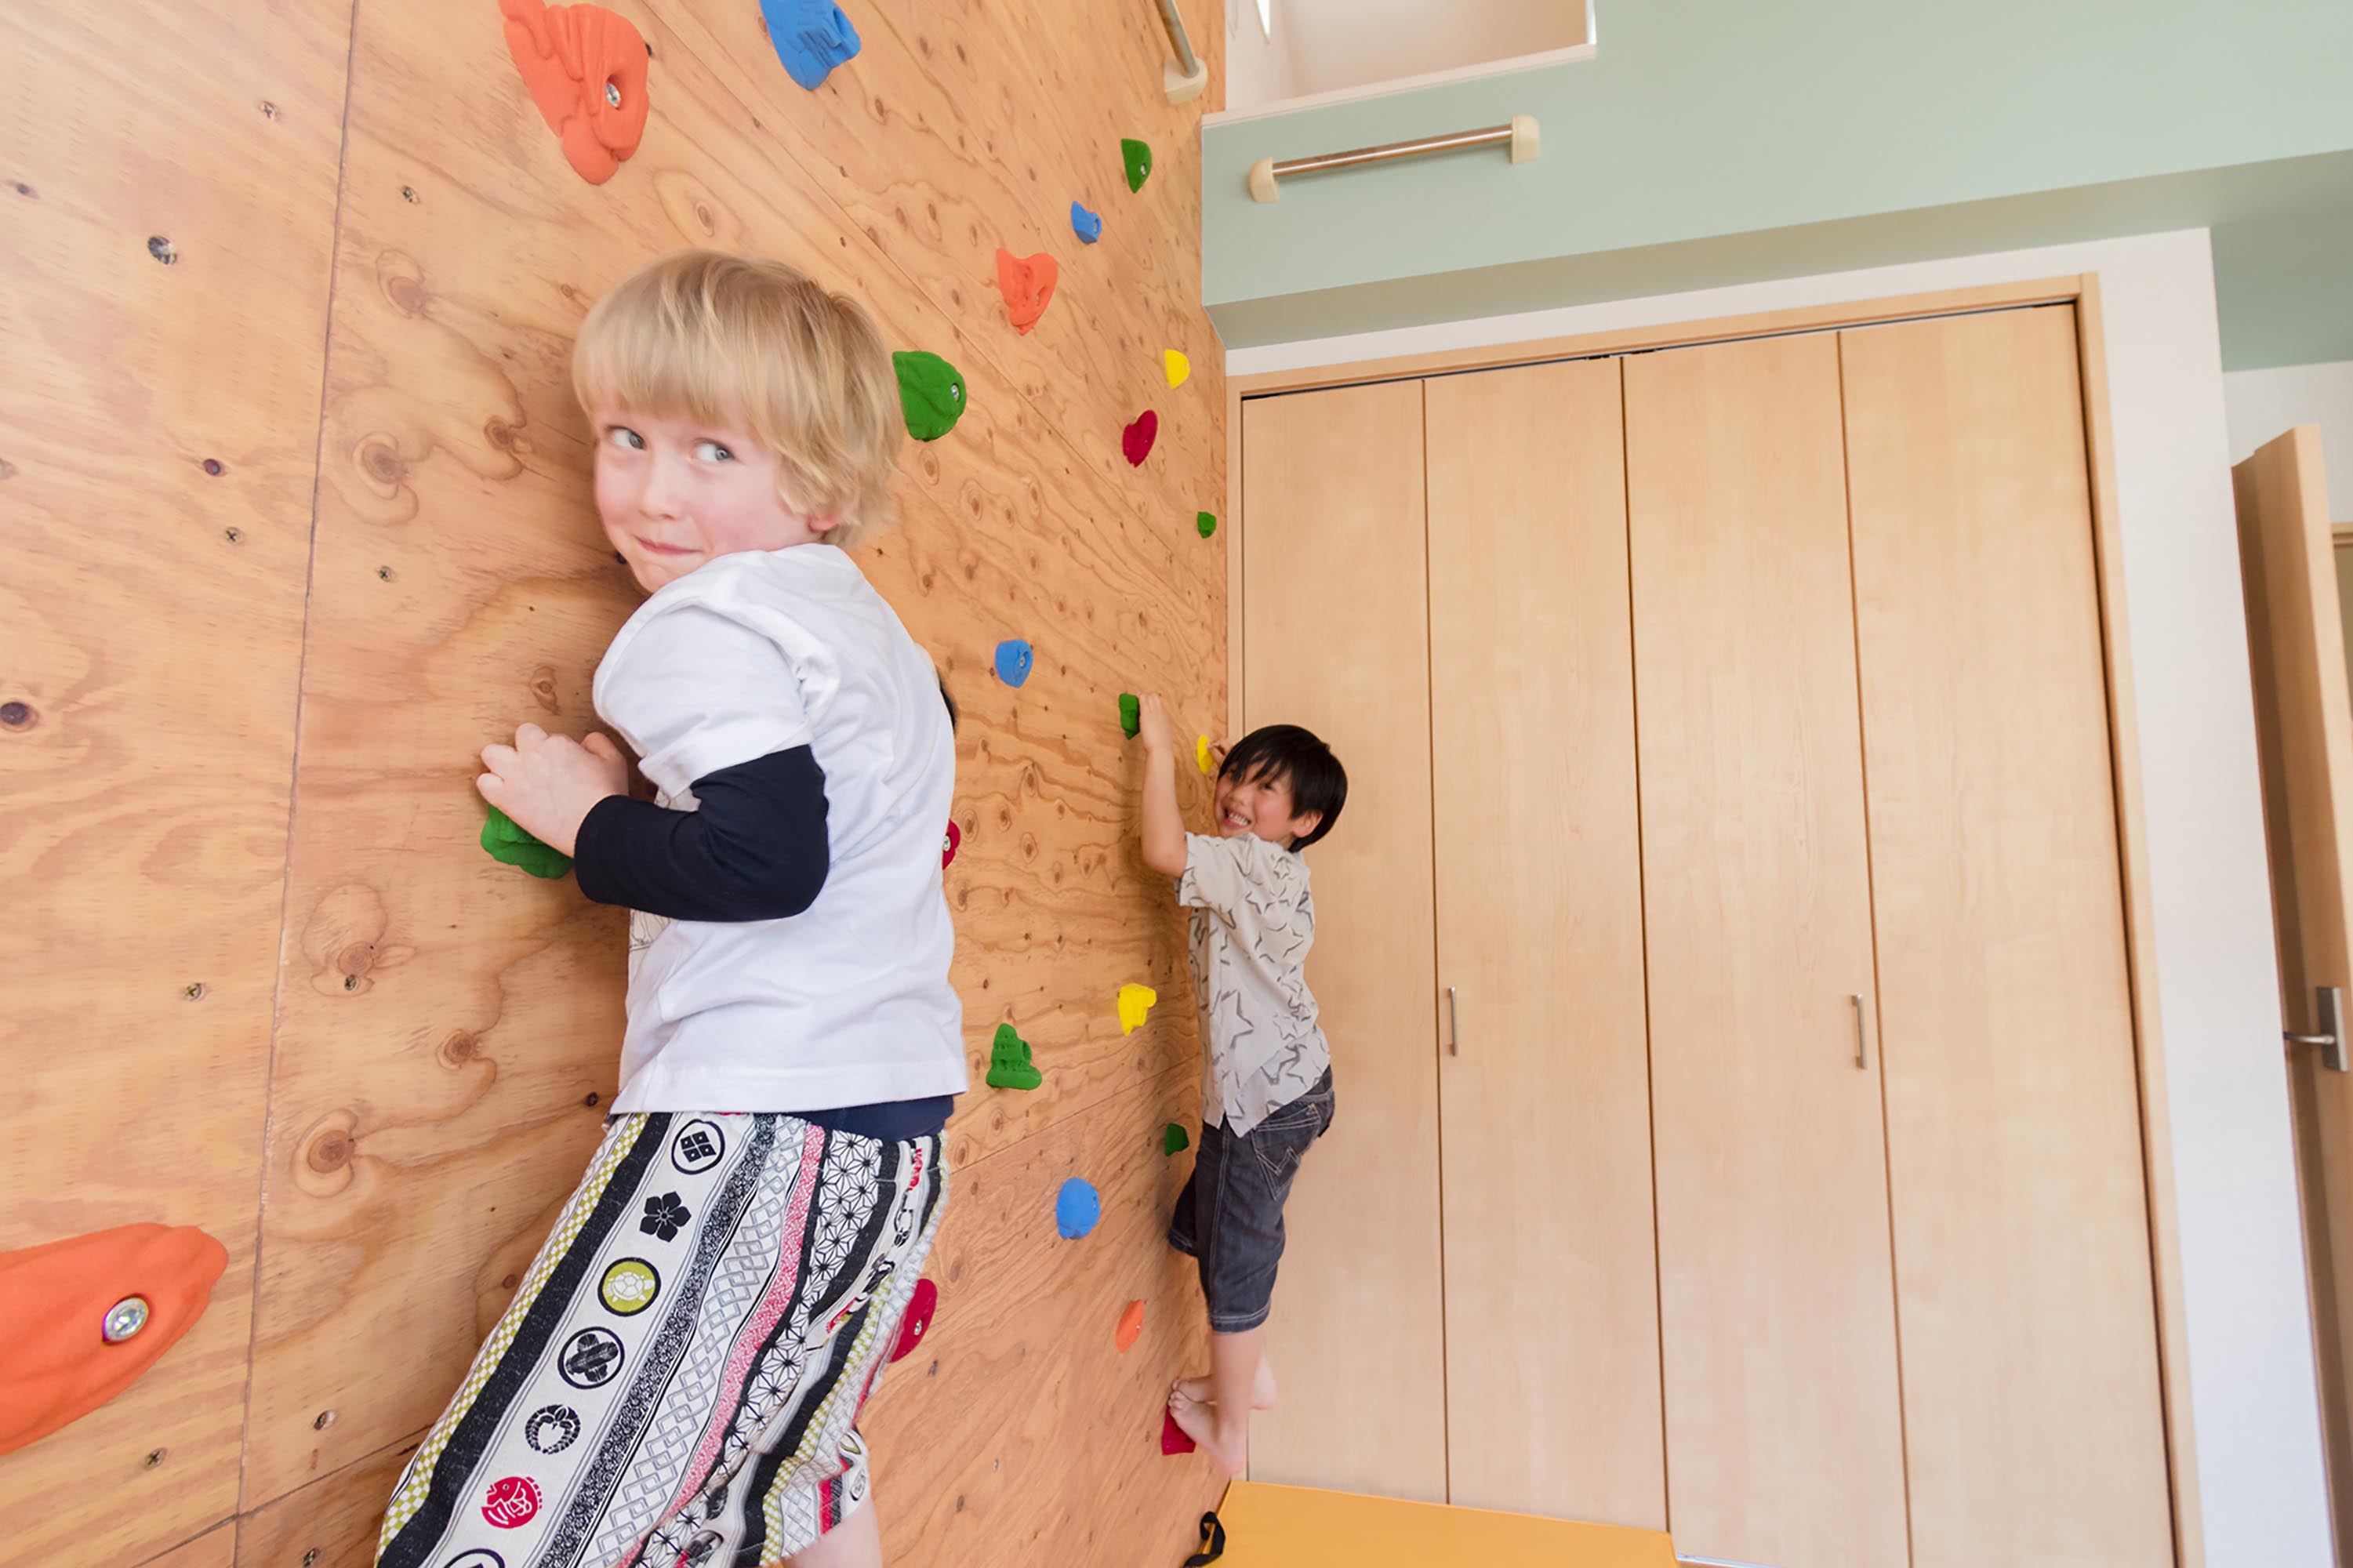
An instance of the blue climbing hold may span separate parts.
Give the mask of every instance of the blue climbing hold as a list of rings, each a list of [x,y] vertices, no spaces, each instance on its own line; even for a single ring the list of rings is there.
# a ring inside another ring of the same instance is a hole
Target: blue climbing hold
[[[762,0],[762,9],[771,43],[792,79],[811,91],[821,86],[832,69],[859,54],[862,41],[845,14],[829,0]]]
[[[1099,1195],[1092,1184],[1082,1179],[1071,1178],[1062,1184],[1055,1205],[1058,1231],[1064,1239],[1079,1239],[1091,1232],[1100,1218],[1101,1207]]]
[[[1071,207],[1071,219],[1072,226],[1079,238],[1084,243],[1092,244],[1098,241],[1102,232],[1103,221],[1100,215],[1088,209],[1074,199]]]
[[[1022,639],[1013,638],[1000,642],[995,652],[995,668],[1000,679],[1009,686],[1017,688],[1022,686],[1029,675],[1033,659],[1032,647]]]

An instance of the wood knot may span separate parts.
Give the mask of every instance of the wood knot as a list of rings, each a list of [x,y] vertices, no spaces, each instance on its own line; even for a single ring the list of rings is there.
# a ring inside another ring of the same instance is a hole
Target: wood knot
[[[425,314],[427,307],[427,297],[419,281],[412,277],[395,275],[385,279],[384,288],[386,298],[404,315],[414,317]]]
[[[485,439],[495,448],[512,453],[521,450],[529,451],[529,446],[513,427],[501,418],[493,416],[483,426]]]
[[[510,1272],[501,1279],[501,1289],[512,1291],[519,1286],[519,1274]]]
[[[322,1173],[331,1173],[343,1170],[351,1161],[353,1145],[350,1129],[340,1126],[329,1126],[314,1137],[305,1151],[304,1159],[310,1169]]]
[[[389,437],[380,435],[372,435],[363,439],[356,451],[358,465],[368,477],[387,489],[405,483],[406,476],[406,465]]]
[[[562,712],[554,668],[550,665],[541,665],[534,669],[529,687],[535,701],[550,714],[558,714]]]
[[[459,1068],[472,1061],[480,1052],[480,1044],[478,1037],[470,1031],[459,1029],[451,1032],[441,1043],[437,1053],[438,1058],[446,1068]]]
[[[19,700],[0,703],[0,729],[14,733],[26,732],[36,727],[38,721],[38,712],[28,704]]]
[[[374,942],[362,942],[348,943],[336,953],[335,966],[345,977],[347,989],[373,967],[376,958],[376,948]]]

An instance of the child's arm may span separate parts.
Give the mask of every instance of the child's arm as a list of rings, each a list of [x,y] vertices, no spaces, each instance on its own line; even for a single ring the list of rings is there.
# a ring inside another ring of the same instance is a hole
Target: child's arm
[[[1146,748],[1142,798],[1142,852],[1147,867],[1172,879],[1184,875],[1188,848],[1176,797],[1173,733],[1161,698],[1148,694],[1142,699],[1139,733]]]

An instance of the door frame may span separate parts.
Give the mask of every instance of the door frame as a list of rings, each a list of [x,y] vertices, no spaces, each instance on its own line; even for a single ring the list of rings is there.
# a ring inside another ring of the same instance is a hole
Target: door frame
[[[1781,334],[1823,331],[1926,318],[2040,305],[2072,305],[2075,314],[2120,866],[2158,1344],[2158,1382],[2166,1442],[2176,1563],[2182,1568],[2203,1568],[2178,1217],[2158,1011],[2147,839],[2123,578],[2123,558],[2098,276],[2084,273],[2004,283],[1294,368],[1227,378],[1226,546],[1229,733],[1240,733],[1244,641],[1242,403],[1250,398],[1370,382],[1408,379]]]

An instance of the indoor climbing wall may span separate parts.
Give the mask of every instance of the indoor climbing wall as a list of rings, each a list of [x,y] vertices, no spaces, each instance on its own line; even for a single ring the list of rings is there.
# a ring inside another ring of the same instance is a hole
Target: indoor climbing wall
[[[1167,105],[1153,5],[882,0],[848,6],[856,56],[774,48],[756,0],[616,0],[643,39],[647,118],[633,151],[587,116],[560,139],[509,53],[497,0],[208,0],[96,22],[17,5],[26,46],[8,59],[10,247],[0,255],[0,502],[9,515],[0,592],[0,752],[13,802],[0,875],[34,945],[2,1028],[26,1083],[0,1111],[0,1248],[148,1220],[203,1226],[230,1253],[205,1318],[148,1373],[98,1413],[0,1459],[15,1552],[176,1567],[365,1563],[389,1484],[503,1304],[595,1142],[614,1081],[622,995],[622,917],[483,855],[473,752],[525,721],[579,733],[596,659],[637,596],[596,531],[566,354],[585,310],[620,274],[661,249],[702,244],[781,256],[867,303],[892,349],[940,355],[965,389],[954,428],[902,452],[903,526],[860,552],[866,569],[942,669],[963,713],[950,898],[974,1087],[949,1129],[953,1203],[932,1263],[936,1319],[871,1412],[885,1543],[902,1563],[1124,1563],[1181,1549],[1219,1485],[1203,1460],[1160,1456],[1161,1392],[1202,1350],[1197,1287],[1159,1234],[1191,1155],[1165,1152],[1167,1123],[1196,1124],[1198,1068],[1178,913],[1133,847],[1141,750],[1124,734],[1122,693],[1165,691],[1188,744],[1225,714],[1224,641],[1222,356],[1198,304],[1199,101]],[[998,1038],[1029,1046],[1035,1089],[985,1086]],[[1064,1195],[1074,1178],[1099,1195],[1100,1218],[1081,1236]],[[1184,767],[1188,808],[1202,820],[1206,781]]]

